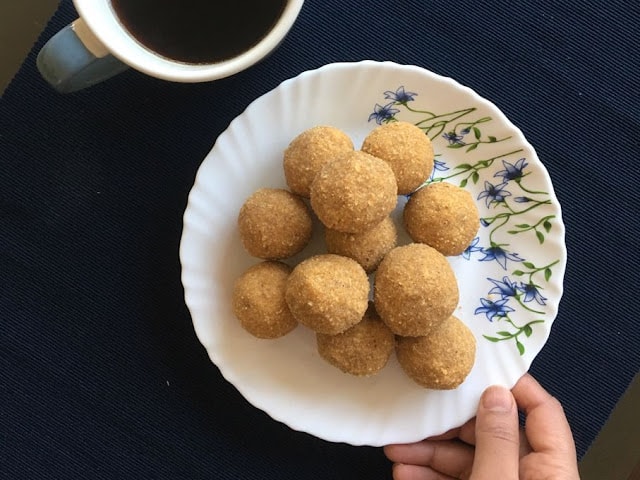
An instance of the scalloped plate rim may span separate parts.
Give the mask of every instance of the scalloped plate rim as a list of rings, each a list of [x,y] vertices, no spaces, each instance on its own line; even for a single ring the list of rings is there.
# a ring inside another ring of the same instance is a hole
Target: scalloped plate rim
[[[564,240],[564,226],[561,220],[561,208],[554,192],[549,174],[532,147],[525,138],[521,130],[510,122],[495,104],[479,95],[470,88],[462,85],[452,78],[439,75],[414,65],[402,65],[392,62],[381,62],[366,60],[358,62],[342,62],[325,65],[317,69],[305,71],[296,76],[284,81],[275,88],[250,103],[242,114],[232,120],[227,128],[218,138],[197,173],[188,201],[183,218],[184,224],[179,253],[183,268],[181,276],[185,291],[185,300],[192,315],[198,310],[190,296],[190,285],[189,272],[185,268],[190,231],[191,209],[193,197],[198,195],[205,179],[204,173],[208,159],[216,155],[221,140],[238,126],[248,116],[264,102],[290,86],[315,78],[319,75],[329,74],[343,70],[374,68],[383,70],[392,69],[419,75],[425,75],[432,80],[444,82],[454,89],[461,89],[474,100],[483,103],[485,107],[494,112],[507,127],[512,130],[521,144],[529,150],[538,163],[539,170],[548,185],[550,198],[554,201],[554,206],[557,211],[559,229],[556,233],[557,242],[561,248],[559,270],[560,281],[556,286],[558,290],[556,308],[562,295],[562,280],[566,266],[567,256]],[[280,412],[266,411],[271,417],[290,426],[291,428],[313,434],[330,441],[350,443],[356,445],[381,445],[385,443],[378,440],[360,439],[345,435],[337,429],[335,433],[311,431],[305,423],[288,417]],[[258,399],[246,395],[242,386],[237,385],[238,377],[231,369],[219,364],[221,360],[205,337],[202,323],[194,316],[193,321],[197,337],[207,350],[212,362],[217,365],[225,379],[234,385],[253,406],[265,410]],[[405,434],[401,441],[414,441],[423,437],[420,433]],[[551,327],[558,308],[544,330],[545,336],[542,347],[550,334]],[[524,359],[526,372],[538,351],[532,357]],[[510,388],[516,379],[510,377],[504,384]]]

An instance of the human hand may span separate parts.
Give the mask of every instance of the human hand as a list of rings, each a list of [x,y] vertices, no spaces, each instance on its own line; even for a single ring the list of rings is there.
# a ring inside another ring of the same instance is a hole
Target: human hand
[[[383,451],[393,463],[393,480],[449,480],[453,479],[472,480],[579,480],[575,448],[572,434],[561,404],[553,397],[529,374],[525,374],[510,392],[503,387],[491,386],[482,394],[476,417],[465,424],[442,435],[411,444],[386,446]],[[526,416],[525,431],[519,430],[517,409],[522,410]]]

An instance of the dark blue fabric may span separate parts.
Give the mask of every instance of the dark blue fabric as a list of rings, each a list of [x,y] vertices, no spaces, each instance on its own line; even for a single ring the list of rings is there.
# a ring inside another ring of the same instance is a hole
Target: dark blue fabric
[[[64,1],[0,102],[0,477],[14,479],[73,478],[110,479],[390,479],[389,465],[379,449],[331,444],[289,429],[248,404],[219,374],[196,339],[182,295],[178,254],[182,215],[197,168],[223,129],[255,98],[296,74],[331,62],[373,59],[417,64],[461,82],[497,104],[526,135],[549,170],[563,208],[569,254],[564,297],[548,343],[533,364],[532,373],[563,402],[582,456],[640,366],[637,233],[640,152],[639,3],[630,1],[584,2],[580,0],[535,2],[487,1],[463,2],[308,0],[294,29],[276,52],[252,69],[216,83],[189,85],[167,83],[130,71],[83,92],[62,96],[43,83],[35,69],[35,54],[45,40],[76,16],[70,1]]]

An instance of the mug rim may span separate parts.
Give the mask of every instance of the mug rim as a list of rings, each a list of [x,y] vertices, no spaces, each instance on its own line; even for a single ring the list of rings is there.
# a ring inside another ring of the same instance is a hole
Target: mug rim
[[[202,82],[227,77],[246,69],[263,59],[281,43],[293,25],[305,0],[288,0],[280,17],[270,31],[254,46],[233,58],[214,63],[192,64],[170,59],[153,51],[136,40],[122,24],[114,11],[110,0],[73,0],[77,12],[92,32],[111,54],[134,69],[154,77],[166,80],[182,82]],[[119,35],[113,35],[114,31],[118,31]]]

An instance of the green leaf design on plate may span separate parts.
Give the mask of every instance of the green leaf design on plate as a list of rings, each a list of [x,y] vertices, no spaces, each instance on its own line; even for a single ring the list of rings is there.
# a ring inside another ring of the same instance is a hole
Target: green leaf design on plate
[[[484,206],[481,224],[486,233],[486,245],[478,245],[479,236],[463,255],[468,260],[497,262],[505,272],[503,278],[487,278],[487,293],[474,313],[479,319],[483,313],[495,328],[493,334],[486,334],[482,337],[491,343],[512,342],[520,356],[526,353],[526,339],[535,336],[535,325],[545,323],[546,307],[544,290],[560,260],[556,259],[543,266],[538,258],[522,258],[518,253],[518,240],[527,236],[539,245],[544,245],[557,217],[553,214],[541,215],[532,221],[531,213],[544,212],[551,203],[549,192],[533,189],[528,178],[533,172],[528,168],[528,160],[523,155],[523,149],[506,142],[511,136],[500,137],[494,132],[492,116],[479,116],[477,107],[460,108],[440,113],[428,107],[428,96],[416,101],[418,95],[400,86],[393,90],[383,91],[384,101],[376,105],[368,120],[381,124],[402,120],[412,122],[432,140],[436,154],[434,173],[423,185],[434,182],[455,181],[462,188],[469,188]],[[537,317],[521,326],[514,320],[520,311]],[[446,164],[451,155],[458,160],[461,155],[469,160],[453,165]],[[485,188],[478,195],[478,188]]]

